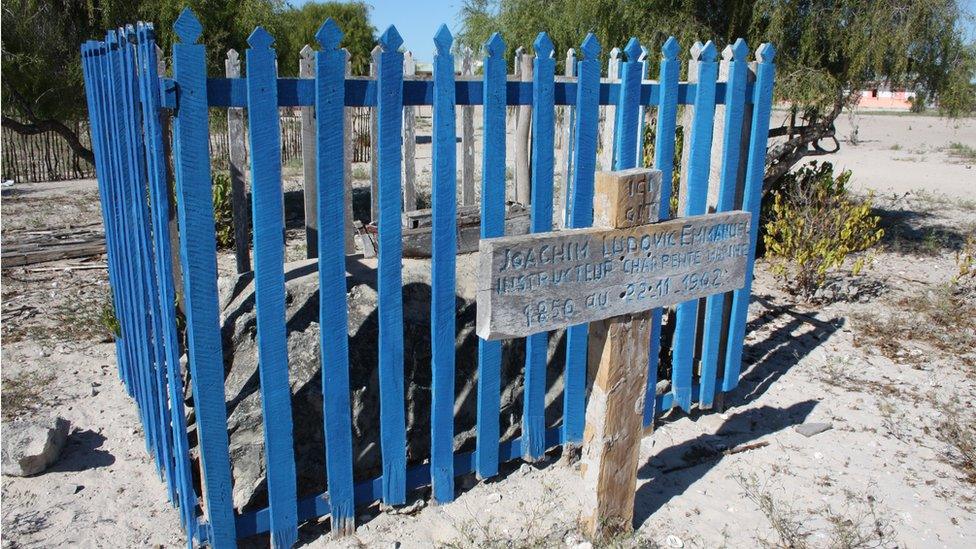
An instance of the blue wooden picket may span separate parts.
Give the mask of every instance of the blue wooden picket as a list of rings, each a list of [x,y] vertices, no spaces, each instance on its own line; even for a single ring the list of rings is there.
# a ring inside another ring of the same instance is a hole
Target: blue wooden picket
[[[272,36],[259,26],[249,38],[246,78],[207,78],[200,23],[188,9],[176,20],[172,78],[159,77],[153,27],[146,24],[109,31],[104,41],[87,41],[81,49],[113,301],[123,331],[115,343],[120,377],[137,404],[147,446],[191,541],[234,548],[237,539],[268,531],[275,547],[293,546],[301,522],[328,514],[338,535],[354,532],[356,506],[381,499],[392,506],[405,502],[407,490],[428,486],[439,504],[455,499],[455,477],[474,472],[483,480],[497,475],[501,463],[515,459],[536,460],[555,445],[578,445],[583,437],[586,397],[588,327],[584,324],[567,328],[561,425],[547,428],[545,411],[549,334],[527,337],[521,436],[500,440],[501,342],[478,340],[476,444],[474,451],[454,452],[457,216],[456,106],[482,104],[484,116],[480,238],[502,236],[505,231],[505,108],[514,105],[532,105],[531,232],[552,231],[556,105],[563,105],[571,123],[566,227],[585,228],[593,223],[592,206],[600,105],[615,107],[612,165],[623,170],[643,164],[645,112],[657,109],[654,167],[662,171],[660,218],[670,215],[678,105],[694,106],[682,216],[705,213],[715,106],[725,105],[717,211],[734,211],[743,138],[748,141],[742,209],[752,213],[751,252],[755,252],[774,70],[772,45],[759,47],[756,84],[748,83],[748,46],[740,39],[727,48],[728,82],[717,82],[716,48],[710,41],[699,52],[697,82],[680,82],[679,44],[672,36],[663,44],[659,80],[647,82],[648,51],[634,38],[626,44],[617,82],[600,82],[600,44],[592,33],[583,40],[573,79],[556,81],[554,47],[545,32],[537,35],[532,82],[506,81],[505,41],[497,32],[486,41],[482,81],[455,80],[452,33],[442,25],[434,36],[433,78],[403,81],[401,39],[393,25],[383,33],[376,79],[347,78],[341,30],[331,18],[318,28],[314,78],[278,78]],[[208,144],[208,108],[247,107],[250,131],[258,358],[267,469],[268,506],[253,512],[235,510],[232,499]],[[279,107],[314,106],[317,192],[319,312],[327,491],[299,498],[297,493],[286,325]],[[341,163],[347,106],[375,106],[378,110],[379,219],[378,226],[379,361],[381,477],[354,482],[353,442],[343,209],[345,174]],[[401,119],[403,106],[432,105],[431,422],[429,461],[407,467],[402,286]],[[729,324],[722,319],[728,294],[705,299],[703,328],[698,327],[698,299],[677,305],[670,392],[656,396],[662,310],[653,310],[644,424],[672,406],[711,408],[719,391],[732,391],[739,380],[753,265],[747,262],[746,287],[732,293]],[[195,493],[181,370],[168,218],[170,196],[161,112],[173,112],[173,156],[188,353],[203,490]],[[695,349],[701,344],[701,372],[694,376]],[[752,125],[742,129],[746,109],[751,109]],[[715,387],[724,353],[721,388]]]
[[[481,220],[480,235],[482,239],[504,235],[505,197],[505,150],[506,64],[503,56],[506,48],[505,42],[499,33],[494,33],[485,44],[484,80],[483,136],[481,207]],[[495,340],[491,341],[478,339],[477,434],[476,448],[477,471],[479,478],[486,479],[497,475],[500,428],[500,383],[501,341]]]
[[[137,32],[140,51],[139,81],[144,115],[145,152],[149,167],[148,171],[153,235],[155,274],[158,286],[158,307],[162,331],[157,333],[164,351],[165,368],[173,445],[173,467],[167,475],[175,483],[183,525],[192,533],[196,529],[195,510],[197,500],[193,485],[183,397],[179,357],[180,350],[176,326],[175,293],[168,222],[170,200],[166,160],[164,156],[163,133],[159,117],[150,114],[159,112],[159,82],[154,31],[150,25],[139,25]]]
[[[318,30],[315,37],[323,49],[316,53],[316,129],[317,213],[318,217],[320,349],[330,351],[321,353],[324,424],[328,489],[333,528],[336,532],[349,533],[355,529],[355,509],[353,487],[353,474],[351,408],[349,388],[348,314],[346,302],[345,259],[344,249],[335,244],[343,241],[343,204],[345,175],[342,168],[328,160],[343,157],[342,131],[334,131],[344,125],[344,87],[346,55],[339,47],[343,35],[333,19],[328,18]]]
[[[715,101],[717,69],[715,45],[709,40],[701,50],[699,58],[698,75],[691,132],[691,148],[687,171],[687,186],[684,211],[685,216],[705,214]],[[698,314],[698,300],[690,300],[677,305],[672,364],[672,391],[677,405],[687,412],[692,408],[692,371],[695,348],[695,339]]]
[[[573,206],[569,228],[584,228],[592,225],[593,217],[592,207],[596,162],[600,88],[600,58],[601,44],[591,32],[582,42],[580,50],[584,59],[578,63],[578,79],[576,105],[576,138],[573,155],[575,163],[573,170]],[[581,324],[566,328],[566,358],[564,374],[563,444],[582,443],[585,415],[588,325]],[[583,208],[576,205],[588,205]]]
[[[637,143],[640,138],[638,121],[641,84],[642,63],[638,60],[642,52],[640,42],[635,38],[631,38],[624,50],[628,60],[620,63],[621,78],[620,93],[616,115],[616,123],[617,131],[615,137],[614,164],[617,170],[631,169],[637,166]]]
[[[775,68],[773,62],[775,55],[775,47],[769,43],[764,43],[756,50],[756,58],[758,62],[746,171],[746,178],[742,208],[752,214],[749,258],[754,258],[757,240],[760,214],[767,139],[771,110]],[[744,287],[734,292],[723,381],[723,391],[730,391],[736,387],[740,373],[745,332],[754,268],[754,259],[747,262],[745,277],[746,283]]]
[[[220,330],[217,285],[215,232],[211,191],[208,133],[208,112],[204,46],[197,43],[203,27],[189,9],[184,9],[174,24],[177,41],[173,46],[173,79],[180,88],[180,107],[173,116],[174,162],[182,271],[186,312],[186,334],[205,491],[204,496],[209,524],[207,538],[214,547],[236,547],[236,534],[232,502],[222,344]]]
[[[381,50],[377,75],[378,96],[377,100],[378,112],[379,219],[378,224],[379,373],[381,418],[380,428],[383,469],[383,501],[389,505],[403,504],[406,497],[406,437],[404,388],[402,290],[402,231],[401,222],[402,200],[401,177],[401,149],[403,55],[399,50],[403,40],[392,24],[379,39]]]
[[[554,107],[553,96],[555,65],[553,44],[545,32],[539,34],[534,43],[535,56],[533,68],[532,144],[531,171],[531,232],[545,232],[552,231],[553,199],[554,139]],[[524,456],[527,460],[535,460],[542,456],[545,450],[545,397],[549,334],[543,332],[526,337],[522,433]]]
[[[450,54],[453,38],[446,25],[441,25],[434,38],[436,48],[433,71],[434,82],[433,129],[432,233],[431,282],[431,354],[432,384],[431,407],[431,477],[434,499],[441,504],[454,500],[454,435],[455,363],[455,301],[457,236],[456,231],[456,143],[454,77],[454,57]]]
[[[248,39],[249,48],[246,52],[250,151],[275,151],[269,154],[251,154],[254,279],[257,323],[257,343],[269,505],[270,509],[272,544],[276,547],[290,547],[297,538],[296,484],[287,350],[284,263],[284,243],[283,196],[281,182],[280,134],[276,79],[276,55],[272,48],[273,38],[263,27],[257,27]]]
[[[747,64],[748,46],[741,38],[723,52],[723,56],[729,63],[723,138],[723,154],[721,164],[718,198],[716,212],[733,211],[739,167],[741,135],[745,104],[744,99],[748,68]],[[707,297],[704,324],[700,381],[699,408],[710,408],[714,401],[714,392],[718,367],[718,358],[723,330],[723,311],[726,300],[726,294],[715,294]]]
[[[662,45],[662,58],[659,71],[660,89],[654,155],[654,168],[662,172],[662,180],[660,192],[659,220],[670,219],[670,205],[673,188],[674,161],[680,65],[677,57],[680,47],[675,37],[671,36]],[[651,339],[649,349],[649,360],[645,398],[646,403],[655,402],[661,338],[663,310],[658,307],[651,312]],[[656,410],[652,406],[644,406],[644,426],[652,424]]]

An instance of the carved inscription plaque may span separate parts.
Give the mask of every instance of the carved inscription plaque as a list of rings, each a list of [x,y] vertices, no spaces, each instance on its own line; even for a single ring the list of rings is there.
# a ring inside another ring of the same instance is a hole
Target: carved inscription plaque
[[[678,219],[621,229],[590,228],[489,239],[480,241],[477,334],[484,339],[508,339],[669,305],[743,287],[745,269],[749,253],[750,214],[744,210]]]

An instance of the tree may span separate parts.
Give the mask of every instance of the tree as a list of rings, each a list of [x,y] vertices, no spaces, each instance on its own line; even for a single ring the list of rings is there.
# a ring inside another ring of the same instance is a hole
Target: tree
[[[369,6],[362,2],[352,2],[346,3],[332,2],[320,3],[310,2],[297,9],[286,10],[279,19],[276,33],[279,64],[279,69],[282,73],[297,74],[300,51],[306,44],[317,47],[315,33],[323,22],[331,16],[345,35],[340,45],[350,51],[353,74],[367,75],[370,59],[370,52],[376,44],[375,29],[369,22]]]
[[[246,39],[255,26],[264,25],[277,38],[282,75],[296,75],[299,50],[305,43],[314,44],[313,33],[328,15],[334,17],[346,34],[344,44],[352,50],[354,66],[366,67],[374,41],[366,4],[310,3],[299,9],[286,6],[283,0],[236,0],[232,2],[215,2],[207,0],[4,0],[2,9],[2,125],[22,134],[34,134],[52,131],[63,137],[80,157],[93,163],[93,155],[77,135],[74,126],[87,116],[80,56],[80,43],[90,39],[103,39],[106,30],[140,20],[154,22],[157,43],[168,53],[175,38],[172,26],[182,9],[188,5],[199,18],[204,29],[201,40],[207,47],[208,74],[223,75],[227,49],[233,48],[243,53],[247,46]]]
[[[882,81],[909,88],[938,103],[943,114],[954,116],[976,109],[976,97],[970,82],[976,72],[976,49],[963,38],[961,23],[967,16],[955,0],[736,0],[725,2],[677,0],[596,0],[586,3],[569,0],[467,0],[461,10],[462,27],[458,40],[476,49],[493,31],[502,31],[509,48],[531,44],[537,31],[546,30],[559,49],[577,46],[588,31],[593,31],[604,46],[604,58],[613,45],[621,46],[634,34],[652,51],[658,51],[666,38],[673,34],[686,49],[696,40],[712,39],[720,48],[742,36],[754,47],[767,40],[777,47],[776,99],[789,105],[790,115],[783,125],[770,130],[770,137],[776,139],[767,151],[765,184],[769,187],[805,156],[826,154],[839,148],[833,124],[840,113],[857,102],[857,91],[870,82]],[[656,74],[659,56],[651,54],[651,74]]]

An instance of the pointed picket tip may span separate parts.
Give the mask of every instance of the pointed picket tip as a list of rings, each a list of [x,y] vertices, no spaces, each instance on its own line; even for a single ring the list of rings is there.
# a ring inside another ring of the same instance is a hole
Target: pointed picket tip
[[[587,59],[591,59],[596,58],[600,54],[602,47],[594,33],[588,33],[581,45],[581,50]]]
[[[315,34],[316,39],[324,50],[333,50],[338,48],[339,44],[344,37],[343,33],[333,18],[329,17],[319,27]]]
[[[120,42],[116,30],[108,30],[106,33],[105,43],[109,45],[116,45]]]
[[[664,58],[670,60],[676,60],[680,50],[680,46],[677,40],[674,36],[670,36],[665,42],[662,47],[662,53]]]
[[[436,53],[439,55],[445,55],[449,54],[453,43],[453,37],[449,29],[446,24],[441,24],[436,32],[434,36],[434,42],[436,49]]]
[[[379,38],[379,42],[385,52],[397,52],[403,43],[402,37],[394,25],[390,25]]]
[[[761,44],[756,51],[756,59],[761,63],[772,63],[776,53],[775,47],[769,42]]]
[[[717,57],[717,50],[715,44],[710,40],[704,44],[701,50],[699,55],[699,59],[704,62],[714,62]]]
[[[274,42],[273,36],[262,26],[257,26],[247,39],[247,43],[251,46],[252,49],[268,49]]]
[[[638,60],[641,55],[642,51],[641,45],[639,41],[636,37],[631,37],[624,49],[627,56],[627,60],[632,62]]]
[[[203,29],[199,21],[191,9],[187,7],[180,14],[174,24],[174,30],[182,44],[191,44],[196,43]]]
[[[227,51],[227,58],[233,62],[235,62],[239,60],[239,53],[234,49],[232,48]]]
[[[650,52],[650,51],[646,46],[642,45],[641,46],[641,53],[639,57],[638,56],[638,61],[643,62],[645,62]]]
[[[733,59],[736,61],[746,61],[749,53],[749,48],[746,42],[743,38],[739,38],[730,46],[733,54]]]
[[[554,52],[554,47],[550,38],[546,32],[540,32],[533,43],[533,48],[537,57],[540,58],[551,58]]]
[[[506,47],[505,42],[500,33],[494,32],[484,44],[484,48],[488,56],[504,55]]]
[[[313,54],[314,50],[309,44],[305,44],[301,49],[300,51],[300,55],[307,58],[309,57]]]
[[[609,55],[611,59],[618,59],[621,51],[619,47],[615,47],[610,50]]]

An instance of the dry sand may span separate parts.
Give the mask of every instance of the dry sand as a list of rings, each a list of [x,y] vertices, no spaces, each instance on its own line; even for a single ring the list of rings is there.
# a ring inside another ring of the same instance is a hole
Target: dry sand
[[[870,298],[867,302],[803,305],[782,292],[764,264],[759,264],[742,382],[721,411],[669,414],[642,443],[634,537],[621,543],[651,542],[674,547],[756,546],[761,540],[785,544],[772,524],[795,526],[809,547],[828,546],[840,532],[859,532],[879,546],[976,547],[976,486],[966,481],[946,440],[947,425],[976,425],[976,353],[958,327],[940,325],[918,299],[936,299],[956,268],[954,254],[962,239],[976,231],[974,172],[940,149],[955,141],[976,145],[974,120],[948,121],[930,117],[864,116],[860,123],[861,144],[826,159],[853,170],[856,186],[901,194],[918,188],[925,191],[879,203],[890,234],[859,284]],[[96,319],[106,291],[104,270],[39,272],[3,270],[3,421],[16,414],[56,413],[72,421],[73,431],[60,462],[36,478],[2,477],[3,547],[184,546],[176,512],[167,505],[165,488],[147,455],[134,406],[117,377],[113,345],[105,343]],[[301,544],[311,547],[399,544],[406,548],[448,543],[463,547],[540,545],[555,546],[577,541],[573,526],[580,511],[577,470],[562,462],[549,461],[531,466],[509,465],[499,479],[464,490],[453,504],[425,508],[410,517],[363,509],[355,537],[331,541],[324,525],[308,524],[301,528]],[[99,220],[89,201],[71,199],[96,190],[92,181],[70,184],[28,184],[2,197],[3,239],[14,238],[17,229],[62,226],[76,219]],[[830,422],[833,428],[808,439],[794,430],[804,422]],[[726,448],[756,448],[727,455]]]

